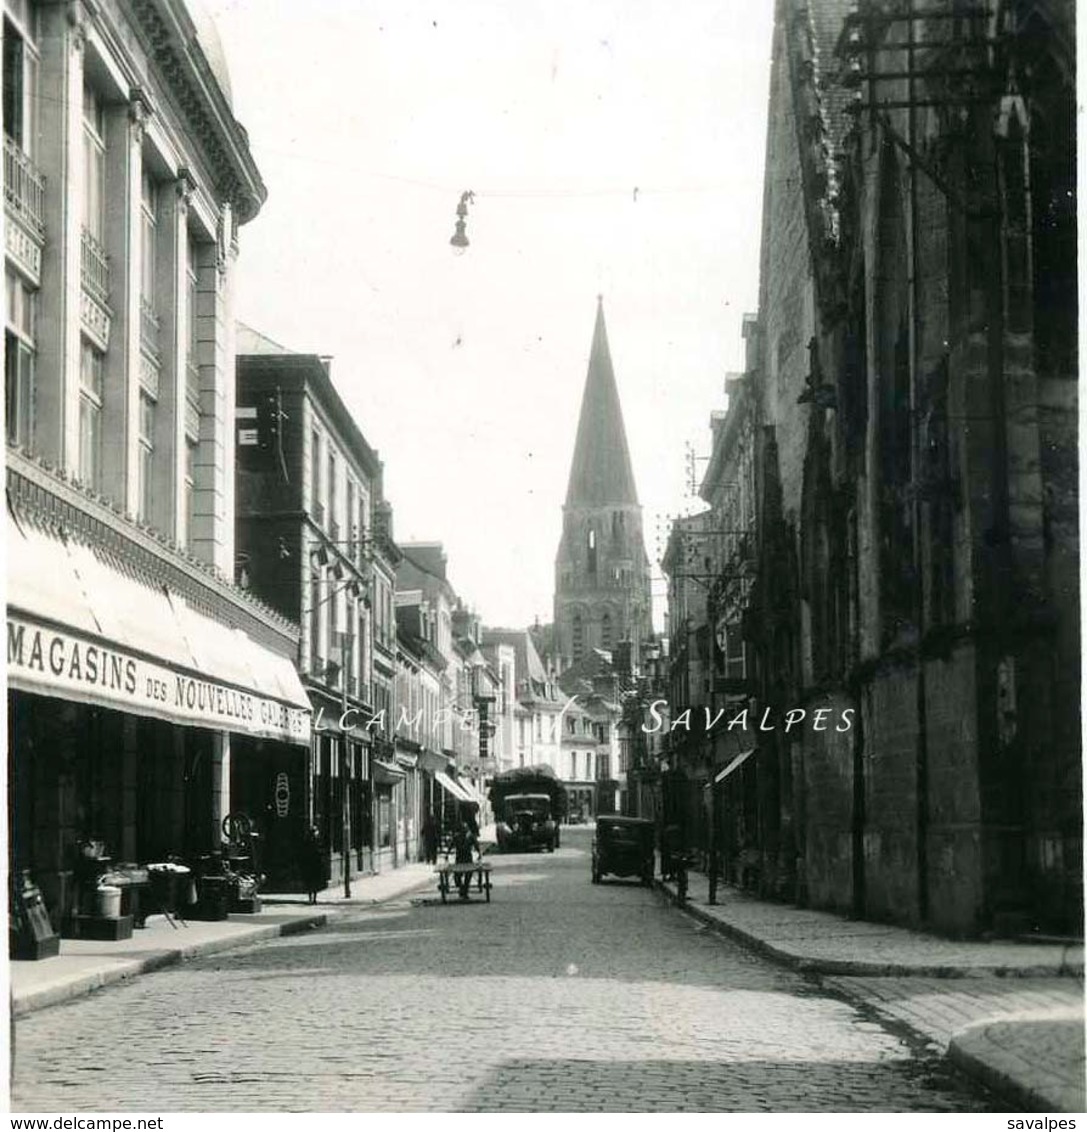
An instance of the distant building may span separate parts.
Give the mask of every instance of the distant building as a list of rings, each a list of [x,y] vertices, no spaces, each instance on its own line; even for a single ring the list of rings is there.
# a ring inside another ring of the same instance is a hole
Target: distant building
[[[538,653],[529,631],[497,628],[483,628],[482,641],[484,650],[494,650],[504,646],[513,650],[516,679],[516,692],[514,740],[516,755],[515,766],[522,767],[547,765],[560,777],[562,726],[562,714],[568,701],[552,672],[546,668]]]
[[[650,569],[644,545],[642,521],[605,326],[602,301],[599,300],[563,517],[563,529],[555,566],[554,618],[552,646],[555,663],[559,671],[583,658],[592,647],[611,651],[622,642],[631,643],[633,667],[637,668],[644,645],[651,635]]]

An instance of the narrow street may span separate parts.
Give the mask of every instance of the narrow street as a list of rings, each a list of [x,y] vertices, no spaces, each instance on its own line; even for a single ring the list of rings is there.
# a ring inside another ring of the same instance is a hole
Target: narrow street
[[[190,963],[81,1000],[34,1014],[19,1022],[12,1108],[24,1111],[418,1110],[703,1111],[980,1111],[990,1104],[970,1083],[814,985],[710,934],[648,889],[617,881],[590,884],[587,831],[568,831],[557,854],[496,856],[494,902],[441,905],[430,890],[373,910],[358,909],[308,936],[280,939]]]

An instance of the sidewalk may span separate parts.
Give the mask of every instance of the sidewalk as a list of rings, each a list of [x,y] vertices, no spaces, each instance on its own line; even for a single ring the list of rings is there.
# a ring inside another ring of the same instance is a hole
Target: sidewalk
[[[125,941],[62,940],[58,957],[36,961],[10,961],[11,1014],[20,1016],[186,960],[267,939],[308,931],[322,926],[351,907],[370,906],[391,900],[432,882],[432,865],[410,864],[395,870],[351,879],[352,898],[343,897],[342,883],[318,894],[317,906],[309,906],[306,894],[270,894],[262,896],[262,912],[250,915],[232,914],[227,921],[179,921],[175,930],[163,915],[149,915],[146,926]]]
[[[1081,1112],[1087,1108],[1085,1091],[1083,946],[1054,943],[954,941],[889,925],[850,920],[837,915],[762,901],[725,885],[718,886],[718,904],[708,905],[708,880],[702,873],[691,873],[687,912],[708,926],[797,971],[820,976],[823,986],[886,1022],[908,1029],[913,1035],[1003,1096],[1015,1110]],[[675,885],[658,881],[663,891],[675,900]]]

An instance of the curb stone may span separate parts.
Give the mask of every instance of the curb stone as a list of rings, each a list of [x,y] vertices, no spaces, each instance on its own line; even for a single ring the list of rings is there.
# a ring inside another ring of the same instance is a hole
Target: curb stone
[[[992,1040],[989,1034],[990,1027],[1009,1024],[998,1019],[975,1022],[951,1038],[947,1052],[948,1060],[962,1070],[978,1079],[1014,1104],[1018,1111],[1071,1113],[1084,1111],[1084,1091],[1053,1075],[1044,1083],[1028,1084],[1022,1080],[1022,1060]],[[1082,1021],[1073,1021],[1073,1026],[1082,1027]]]
[[[243,933],[190,945],[160,949],[105,970],[92,971],[57,985],[43,987],[11,1001],[11,1018],[24,1017],[39,1010],[88,995],[100,989],[130,981],[140,975],[176,966],[193,958],[214,954],[264,940],[297,934],[327,925],[328,913],[319,913],[280,924],[255,925]]]
[[[1031,1084],[1022,1079],[1034,1069],[988,1037],[992,1026],[1016,1024],[1015,1018],[994,1018],[969,1024],[952,1037],[943,1056],[960,1070],[997,1094],[1015,1111],[1078,1112],[1084,1108],[1084,1093],[1052,1073],[1045,1083]],[[1054,976],[1053,969],[1003,966],[965,970],[945,965],[932,966],[807,958],[771,944],[748,931],[711,915],[704,907],[687,902],[681,905],[672,886],[655,877],[654,886],[665,900],[704,925],[750,950],[802,975],[847,975],[874,977],[944,978],[951,981],[979,976],[1013,978],[1035,974]],[[930,1035],[898,1018],[894,1022],[936,1050]],[[841,986],[838,991],[855,1006],[868,1007],[870,1003]],[[1071,1022],[1082,1029],[1081,1018]],[[1061,974],[1068,973],[1062,964]]]

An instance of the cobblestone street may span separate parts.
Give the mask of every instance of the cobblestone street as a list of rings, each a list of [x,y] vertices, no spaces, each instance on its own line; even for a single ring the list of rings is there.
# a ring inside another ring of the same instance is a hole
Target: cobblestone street
[[[980,1111],[993,1102],[957,1073],[799,976],[783,971],[707,931],[644,888],[619,882],[590,885],[587,832],[569,832],[557,854],[496,857],[494,902],[441,905],[430,891],[372,910],[358,908],[307,936],[278,939],[190,963],[69,1004],[41,1011],[19,1021],[12,1108],[23,1111],[419,1110],[724,1111]]]

